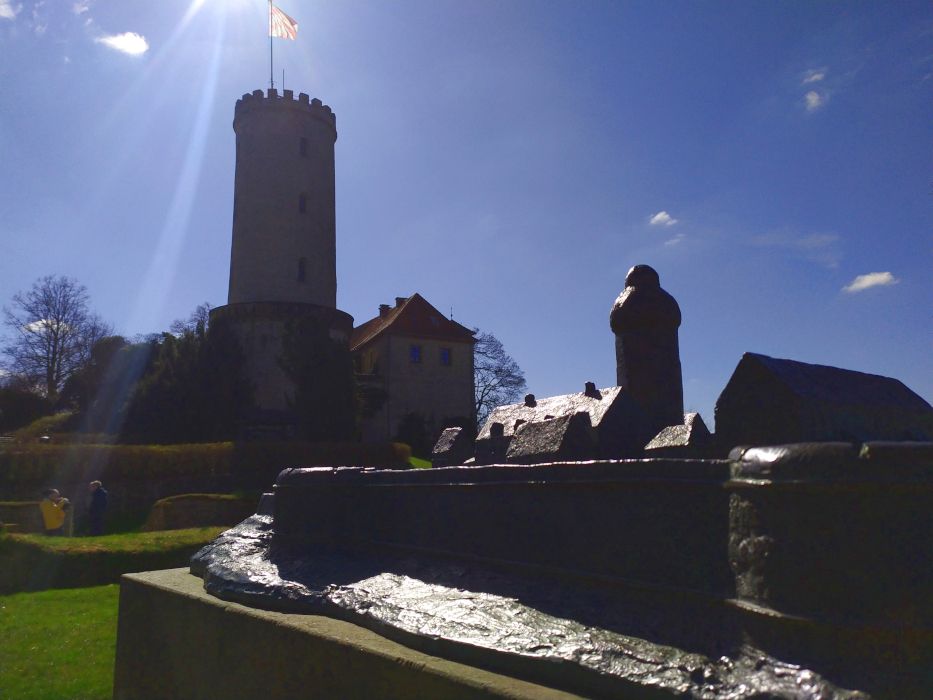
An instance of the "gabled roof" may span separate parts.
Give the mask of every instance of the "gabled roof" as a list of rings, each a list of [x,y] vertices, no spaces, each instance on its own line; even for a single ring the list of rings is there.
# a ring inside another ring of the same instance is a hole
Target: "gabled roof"
[[[349,343],[351,351],[355,351],[385,333],[457,342],[475,342],[473,331],[446,317],[417,293],[415,293],[380,315],[354,328]]]
[[[826,402],[898,407],[923,411],[931,408],[927,402],[897,379],[833,367],[775,358],[755,353],[745,353],[734,373],[733,378],[745,367],[759,367],[778,379],[788,389],[799,396]],[[723,393],[728,392],[731,379]]]

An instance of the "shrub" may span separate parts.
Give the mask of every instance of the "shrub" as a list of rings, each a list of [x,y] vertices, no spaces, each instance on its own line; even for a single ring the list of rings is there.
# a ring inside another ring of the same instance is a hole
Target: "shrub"
[[[14,432],[13,436],[15,443],[32,442],[42,436],[52,435],[66,431],[72,428],[75,420],[74,412],[66,411],[40,417],[26,426]]]
[[[225,494],[183,494],[159,500],[154,504],[142,529],[146,531],[172,530],[210,526],[233,526],[255,513],[259,498],[242,498]]]
[[[0,535],[0,594],[50,588],[76,588],[116,582],[123,573],[136,572],[185,566],[196,551],[214,539],[224,528],[214,527],[172,531],[82,538],[47,537],[43,535]]]

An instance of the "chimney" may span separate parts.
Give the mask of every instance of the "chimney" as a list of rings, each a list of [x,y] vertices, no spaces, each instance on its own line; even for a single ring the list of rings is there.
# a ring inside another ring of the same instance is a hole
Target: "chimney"
[[[396,297],[395,299],[396,307],[398,307],[402,305],[409,298],[405,297]]]
[[[598,393],[594,382],[589,381],[585,383],[585,390],[584,392],[586,396],[594,397],[598,395]]]
[[[383,317],[387,316],[391,308],[389,304],[379,304],[379,317]]]
[[[536,407],[536,400],[534,394],[527,394],[524,398],[524,405],[528,407]]]

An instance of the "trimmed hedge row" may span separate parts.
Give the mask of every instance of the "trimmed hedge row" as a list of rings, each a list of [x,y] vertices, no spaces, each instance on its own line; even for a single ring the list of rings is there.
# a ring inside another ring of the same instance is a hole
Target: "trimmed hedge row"
[[[83,479],[85,475],[91,474],[105,482],[135,480],[144,481],[180,478],[278,472],[285,467],[314,465],[377,466],[389,468],[407,468],[410,449],[401,443],[309,443],[295,442],[239,443],[220,443],[169,445],[96,445],[81,444],[63,445],[15,445],[0,451],[0,493],[20,491],[16,486],[63,482]]]
[[[161,499],[154,504],[141,531],[157,531],[174,530],[208,526],[221,526],[232,527],[257,511],[258,498],[240,497],[227,494],[184,494]]]
[[[75,511],[76,532],[82,532],[82,519],[88,508],[88,482],[100,479],[110,494],[105,531],[131,529],[142,524],[154,503],[160,499],[184,493],[231,493],[239,491],[259,492],[270,489],[280,470],[290,467],[320,465],[407,468],[411,450],[404,444],[314,443],[287,442],[269,443],[226,443],[179,445],[61,445],[29,444],[0,449],[0,500],[36,501],[44,488],[54,487],[71,500]]]
[[[110,540],[114,538],[46,538],[41,535],[0,535],[0,594],[56,588],[77,588],[117,582],[122,574],[127,573],[185,566],[196,551],[214,539],[224,528],[215,527],[173,531],[169,537],[157,532],[137,535],[124,547],[119,540],[95,546],[90,540]]]

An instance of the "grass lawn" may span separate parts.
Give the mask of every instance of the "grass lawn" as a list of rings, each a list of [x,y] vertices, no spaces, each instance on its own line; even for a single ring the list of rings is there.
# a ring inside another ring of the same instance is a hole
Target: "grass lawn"
[[[431,461],[413,456],[409,458],[409,463],[413,468],[422,469],[431,468]]]
[[[118,606],[118,585],[113,584],[91,588],[60,589],[0,596],[0,698],[27,700],[104,700],[112,697],[112,689]]]

